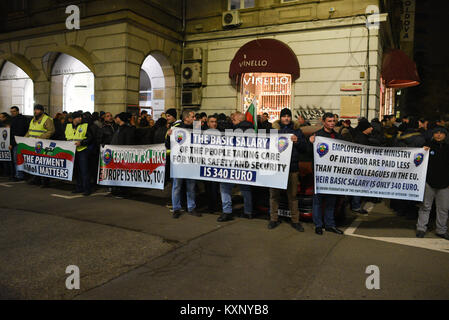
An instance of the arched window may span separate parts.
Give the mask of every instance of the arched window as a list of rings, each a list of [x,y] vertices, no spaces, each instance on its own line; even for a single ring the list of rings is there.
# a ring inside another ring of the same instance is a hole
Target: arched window
[[[0,76],[0,108],[1,112],[9,112],[11,106],[17,106],[22,114],[33,115],[34,95],[34,89],[33,82],[29,76],[20,68],[16,65],[8,61],[6,61],[1,69]]]
[[[139,106],[141,110],[146,110],[152,115],[154,119],[158,119],[160,115],[165,109],[175,107],[175,80],[173,68],[167,58],[160,53],[155,52],[147,56],[142,64],[140,74],[139,99]]]
[[[67,54],[61,53],[56,60],[52,68],[51,75],[52,82],[51,91],[51,104],[55,113],[63,111],[72,112],[80,110],[85,111],[94,112],[94,75],[87,66],[77,59]]]

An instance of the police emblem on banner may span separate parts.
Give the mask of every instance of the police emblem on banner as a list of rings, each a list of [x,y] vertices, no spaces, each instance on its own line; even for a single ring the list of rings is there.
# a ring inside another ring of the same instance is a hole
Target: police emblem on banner
[[[105,165],[107,165],[111,162],[112,158],[112,153],[110,149],[106,149],[103,153],[103,161]]]
[[[38,141],[35,145],[35,152],[38,153],[38,154],[42,152],[43,147],[43,143],[40,141]]]
[[[414,163],[417,168],[421,163],[422,163],[424,158],[424,154],[422,153],[418,153],[414,155]]]
[[[185,132],[186,131],[181,130],[177,131],[175,138],[176,142],[181,145],[185,142],[187,137],[187,133]]]
[[[317,152],[320,157],[322,157],[328,153],[329,149],[328,145],[325,143],[320,143],[317,148]]]
[[[3,130],[2,133],[3,140],[6,140],[8,135],[7,132],[7,130]]]
[[[277,143],[277,147],[279,152],[281,152],[281,153],[287,149],[288,145],[289,145],[288,140],[286,137],[279,137]]]

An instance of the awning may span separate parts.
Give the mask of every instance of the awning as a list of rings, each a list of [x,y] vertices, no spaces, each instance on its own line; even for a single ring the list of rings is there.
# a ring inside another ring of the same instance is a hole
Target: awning
[[[394,88],[403,88],[415,86],[420,84],[420,80],[417,72],[416,65],[404,52],[398,49],[392,49],[385,53],[384,55],[382,67],[382,76],[385,81],[387,87]]]
[[[300,74],[300,70],[299,63],[295,54],[291,48],[279,40],[271,39],[258,39],[249,42],[244,45],[238,50],[233,59],[230,66],[229,75],[230,78],[237,83],[239,82],[240,75],[244,73],[257,72],[283,73],[292,74],[292,82],[299,78]]]

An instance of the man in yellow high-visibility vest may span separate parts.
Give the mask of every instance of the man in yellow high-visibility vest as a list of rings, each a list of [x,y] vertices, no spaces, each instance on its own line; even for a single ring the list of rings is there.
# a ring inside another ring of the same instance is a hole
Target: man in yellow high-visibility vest
[[[79,111],[72,114],[73,122],[67,124],[65,132],[66,141],[74,141],[76,148],[75,162],[74,166],[76,178],[76,187],[73,193],[82,193],[86,196],[90,195],[91,191],[88,166],[89,156],[88,146],[92,143],[93,135],[89,127],[88,123],[83,123],[82,115]]]
[[[55,130],[53,119],[44,113],[44,107],[37,103],[34,107],[34,116],[29,125],[29,129],[25,136],[25,137],[45,139],[49,139],[54,134]],[[41,185],[41,187],[49,187],[49,178],[37,176],[35,176],[28,182],[31,184]]]

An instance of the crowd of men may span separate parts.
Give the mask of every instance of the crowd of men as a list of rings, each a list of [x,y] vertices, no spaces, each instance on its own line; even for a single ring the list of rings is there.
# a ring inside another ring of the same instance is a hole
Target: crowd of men
[[[236,112],[227,117],[224,113],[211,115],[184,110],[179,120],[176,109],[167,109],[156,122],[147,112],[143,111],[138,115],[123,112],[114,116],[109,112],[88,112],[58,113],[53,119],[45,113],[43,105],[35,105],[32,120],[20,114],[18,107],[12,106],[9,114],[5,112],[0,114],[0,127],[11,127],[10,147],[12,158],[12,162],[0,162],[0,167],[3,175],[9,175],[11,180],[18,181],[27,179],[22,171],[17,170],[17,145],[14,136],[73,141],[76,146],[75,168],[74,175],[76,183],[73,193],[81,193],[86,196],[91,195],[92,187],[96,185],[100,145],[134,145],[165,144],[167,150],[166,173],[166,184],[171,180],[171,205],[173,218],[178,218],[183,214],[182,203],[185,194],[187,213],[201,218],[203,212],[221,212],[218,222],[233,220],[232,192],[235,184],[203,181],[207,195],[207,208],[202,210],[197,209],[197,180],[170,178],[170,137],[174,127],[193,129],[194,124],[200,126],[202,130],[215,129],[222,131],[229,129],[240,129],[244,131],[254,128],[254,124],[248,121],[243,113]],[[286,108],[280,112],[280,118],[272,123],[268,119],[268,114],[258,115],[258,130],[276,130],[280,133],[290,134],[293,145],[286,193],[291,214],[291,226],[302,233],[304,229],[299,220],[298,198],[297,200],[299,163],[302,155],[313,153],[312,145],[316,136],[338,139],[370,146],[401,147],[423,147],[430,152],[424,198],[423,203],[407,200],[390,200],[390,206],[398,215],[417,220],[417,237],[423,238],[429,227],[429,217],[434,201],[436,206],[436,235],[448,240],[447,223],[449,204],[449,171],[446,167],[449,163],[449,151],[448,134],[449,118],[427,119],[404,116],[399,123],[394,115],[369,121],[365,118],[358,119],[358,124],[354,128],[350,120],[339,120],[337,114],[325,113],[322,117],[322,127],[307,139],[300,128],[310,125],[301,115],[294,121],[290,110]],[[338,196],[326,194],[313,194],[313,219],[316,234],[322,235],[324,230],[339,234],[344,233],[335,226],[334,211]],[[270,208],[269,229],[275,228],[280,224],[278,213],[281,190],[273,188],[269,188]],[[238,184],[244,201],[243,217],[251,219],[255,215],[251,186]],[[363,199],[357,196],[349,197],[351,210],[359,214],[367,214],[362,205],[363,200],[377,202],[381,199]],[[29,176],[28,183],[49,188],[50,179],[37,176]],[[122,196],[130,189],[114,187],[110,189],[113,195]]]

